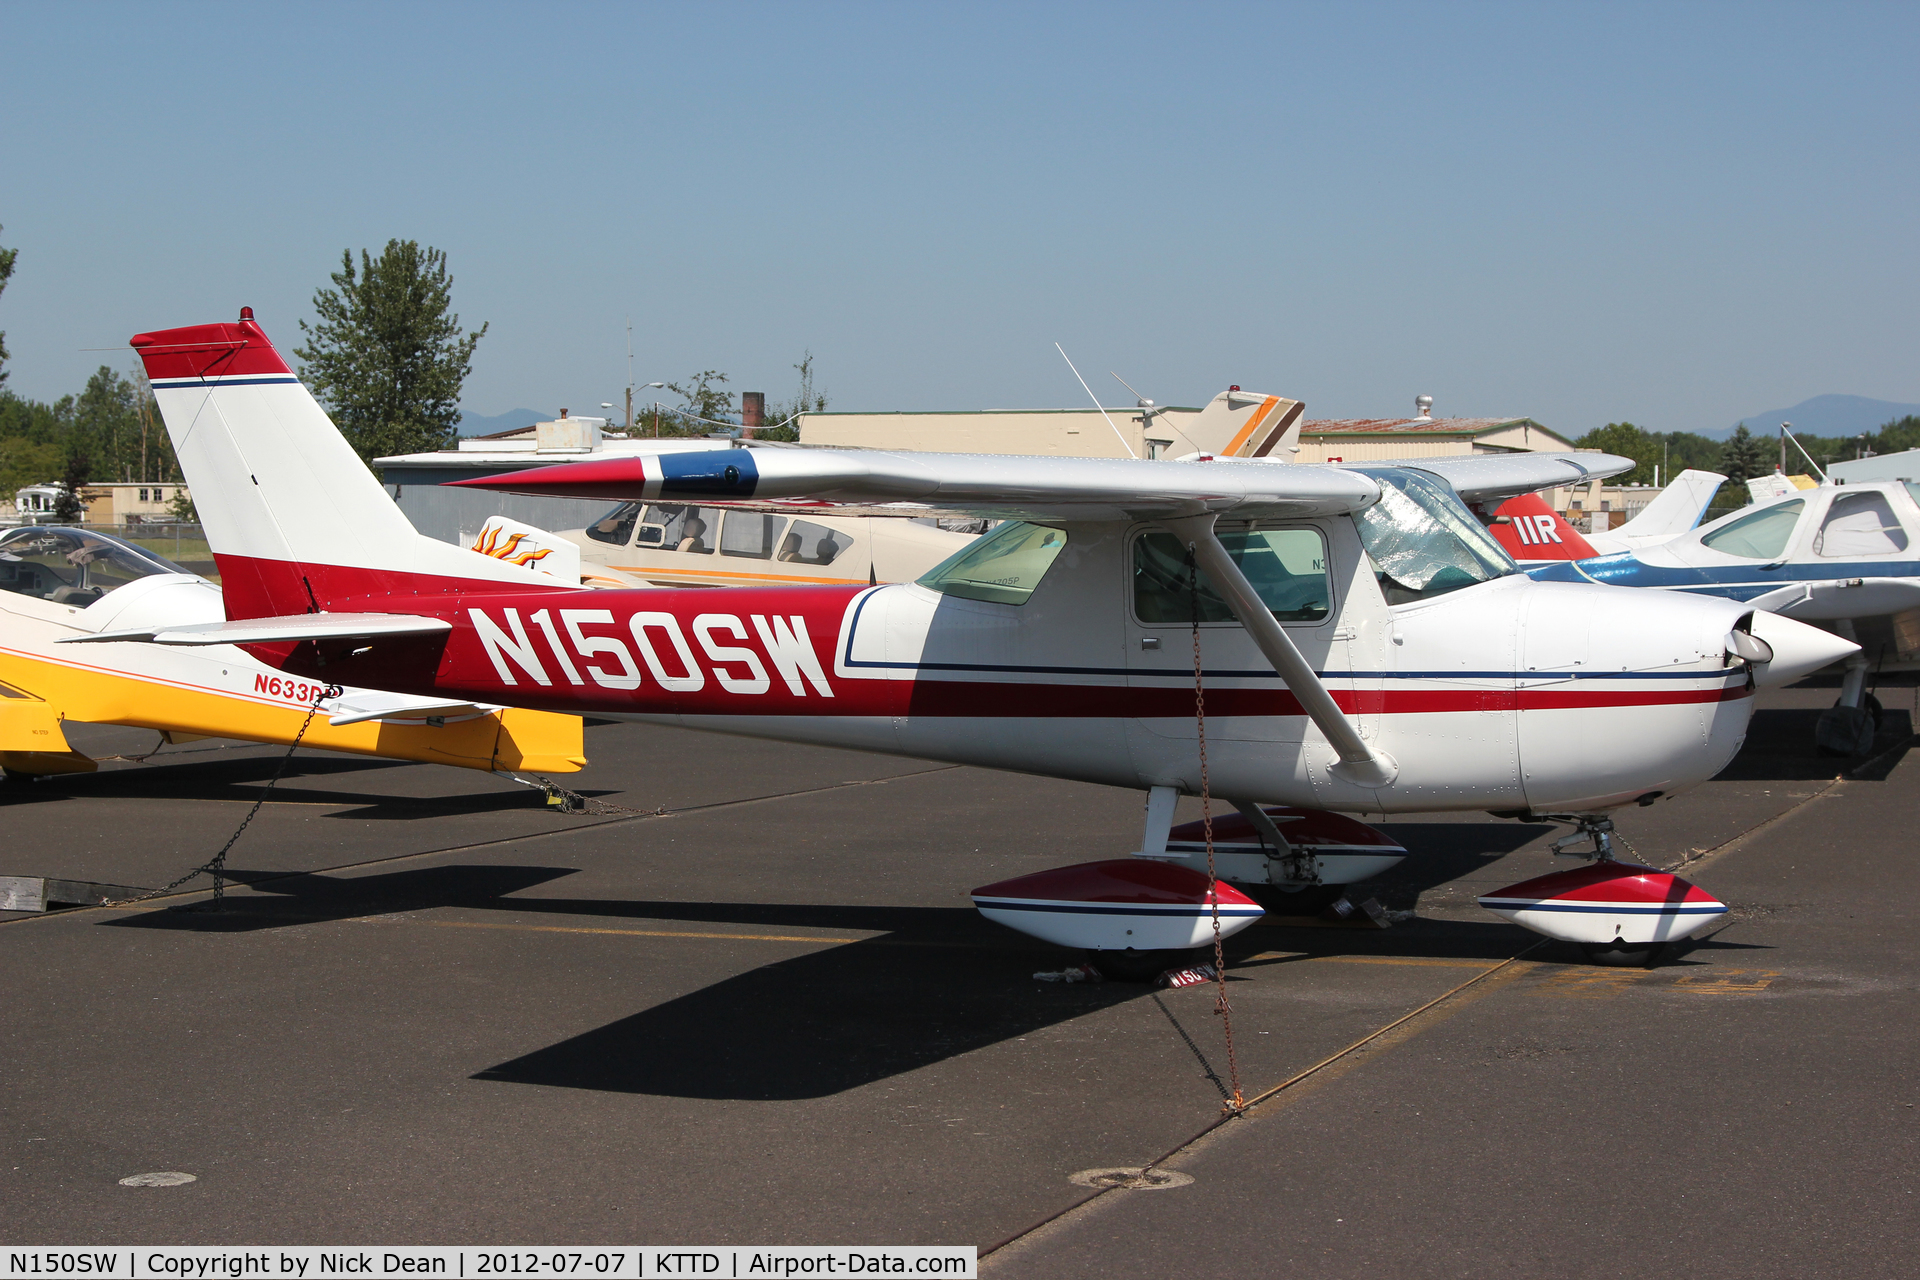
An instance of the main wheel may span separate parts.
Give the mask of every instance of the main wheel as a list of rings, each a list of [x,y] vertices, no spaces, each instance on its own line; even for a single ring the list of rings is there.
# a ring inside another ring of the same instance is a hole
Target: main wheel
[[[1152,981],[1168,969],[1184,966],[1197,953],[1180,950],[1129,950],[1100,950],[1089,953],[1089,961],[1103,976],[1112,981],[1144,983]]]
[[[1590,962],[1599,965],[1617,967],[1653,967],[1665,949],[1665,943],[1629,944],[1616,939],[1613,943],[1599,944],[1581,944],[1582,951]]]
[[[1272,916],[1284,918],[1316,917],[1341,896],[1350,887],[1346,885],[1303,885],[1293,888],[1277,885],[1236,884]]]

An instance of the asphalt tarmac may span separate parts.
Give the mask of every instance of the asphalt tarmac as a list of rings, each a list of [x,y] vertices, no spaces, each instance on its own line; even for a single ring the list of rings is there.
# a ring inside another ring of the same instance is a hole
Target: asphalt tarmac
[[[972,885],[1137,847],[1137,792],[634,725],[589,728],[590,770],[566,784],[639,813],[561,815],[514,782],[446,768],[301,752],[231,856],[233,887],[216,913],[201,892],[149,906],[9,917],[0,923],[0,1241],[7,1243],[972,1243],[987,1275],[1596,1276],[1669,1269],[1697,1276],[1878,1276],[1920,1272],[1914,1174],[1919,1101],[1910,740],[1915,690],[1891,689],[1877,757],[1848,765],[1812,755],[1811,721],[1831,686],[1765,695],[1746,750],[1721,779],[1618,821],[1641,861],[1676,866],[1736,908],[1732,924],[1655,969],[1603,969],[1477,909],[1476,894],[1556,868],[1545,847],[1565,829],[1457,813],[1383,822],[1415,855],[1370,889],[1405,918],[1386,931],[1259,924],[1230,943],[1235,1053],[1229,1060],[1211,990],[1035,982],[1073,957],[985,922],[966,903]],[[196,742],[77,779],[5,785],[0,872],[157,887],[226,841],[280,760],[277,749]],[[1193,1179],[1161,1190],[1100,1190],[1069,1181],[1078,1171],[1152,1165]],[[81,750],[138,756],[152,734],[70,725]],[[176,1169],[198,1178],[184,1187],[127,1188],[119,1178]],[[1221,1124],[1221,1103],[1235,1076],[1254,1109]]]

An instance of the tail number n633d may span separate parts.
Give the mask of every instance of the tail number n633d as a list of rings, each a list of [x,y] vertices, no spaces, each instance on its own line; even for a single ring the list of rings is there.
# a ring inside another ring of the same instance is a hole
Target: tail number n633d
[[[804,616],[700,614],[684,629],[676,615],[662,611],[636,611],[625,620],[632,647],[618,634],[587,634],[586,627],[616,627],[614,615],[607,609],[540,609],[523,619],[518,608],[497,609],[498,621],[486,608],[467,609],[476,634],[504,685],[517,686],[522,676],[546,688],[555,684],[533,636],[543,637],[559,678],[576,687],[590,682],[607,689],[630,690],[641,687],[648,675],[666,691],[691,693],[704,689],[710,676],[725,692],[747,695],[765,694],[774,686],[768,663],[793,696],[806,697],[809,685],[821,698],[835,696],[810,639]],[[744,642],[758,639],[758,650]]]
[[[304,704],[312,702],[325,691],[326,686],[299,681],[289,678],[256,674],[254,678],[254,691],[278,698],[283,698]]]

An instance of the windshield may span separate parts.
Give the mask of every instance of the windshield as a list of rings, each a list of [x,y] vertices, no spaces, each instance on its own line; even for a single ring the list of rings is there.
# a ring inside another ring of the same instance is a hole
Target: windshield
[[[1710,549],[1737,557],[1768,560],[1781,556],[1805,508],[1805,500],[1795,499],[1736,519],[1701,538],[1702,544]]]
[[[641,504],[636,502],[625,502],[616,506],[599,519],[586,527],[585,534],[588,538],[618,546],[625,546],[631,538],[634,526],[641,510]]]
[[[1062,530],[1010,520],[919,578],[918,584],[948,595],[1002,604],[1019,605],[1026,603],[1068,541]]]
[[[83,608],[119,586],[146,576],[188,572],[161,557],[110,535],[65,527],[25,526],[0,534],[0,589]]]
[[[1437,478],[1415,470],[1399,468],[1358,468],[1381,484],[1380,502],[1355,513],[1355,522],[1388,604],[1398,604],[1427,599],[1519,571],[1518,567],[1452,491]]]

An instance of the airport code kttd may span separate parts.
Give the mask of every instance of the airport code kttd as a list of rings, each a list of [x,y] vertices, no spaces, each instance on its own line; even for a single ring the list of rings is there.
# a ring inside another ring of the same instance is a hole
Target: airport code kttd
[[[394,1278],[439,1277],[448,1280],[545,1280],[569,1276],[584,1280],[649,1280],[653,1277],[702,1277],[711,1280],[783,1280],[800,1277],[977,1277],[977,1248],[973,1246],[782,1246],[565,1246],[515,1247],[430,1246],[120,1246],[5,1248],[0,1280],[53,1277],[105,1280],[364,1280],[368,1277]]]

